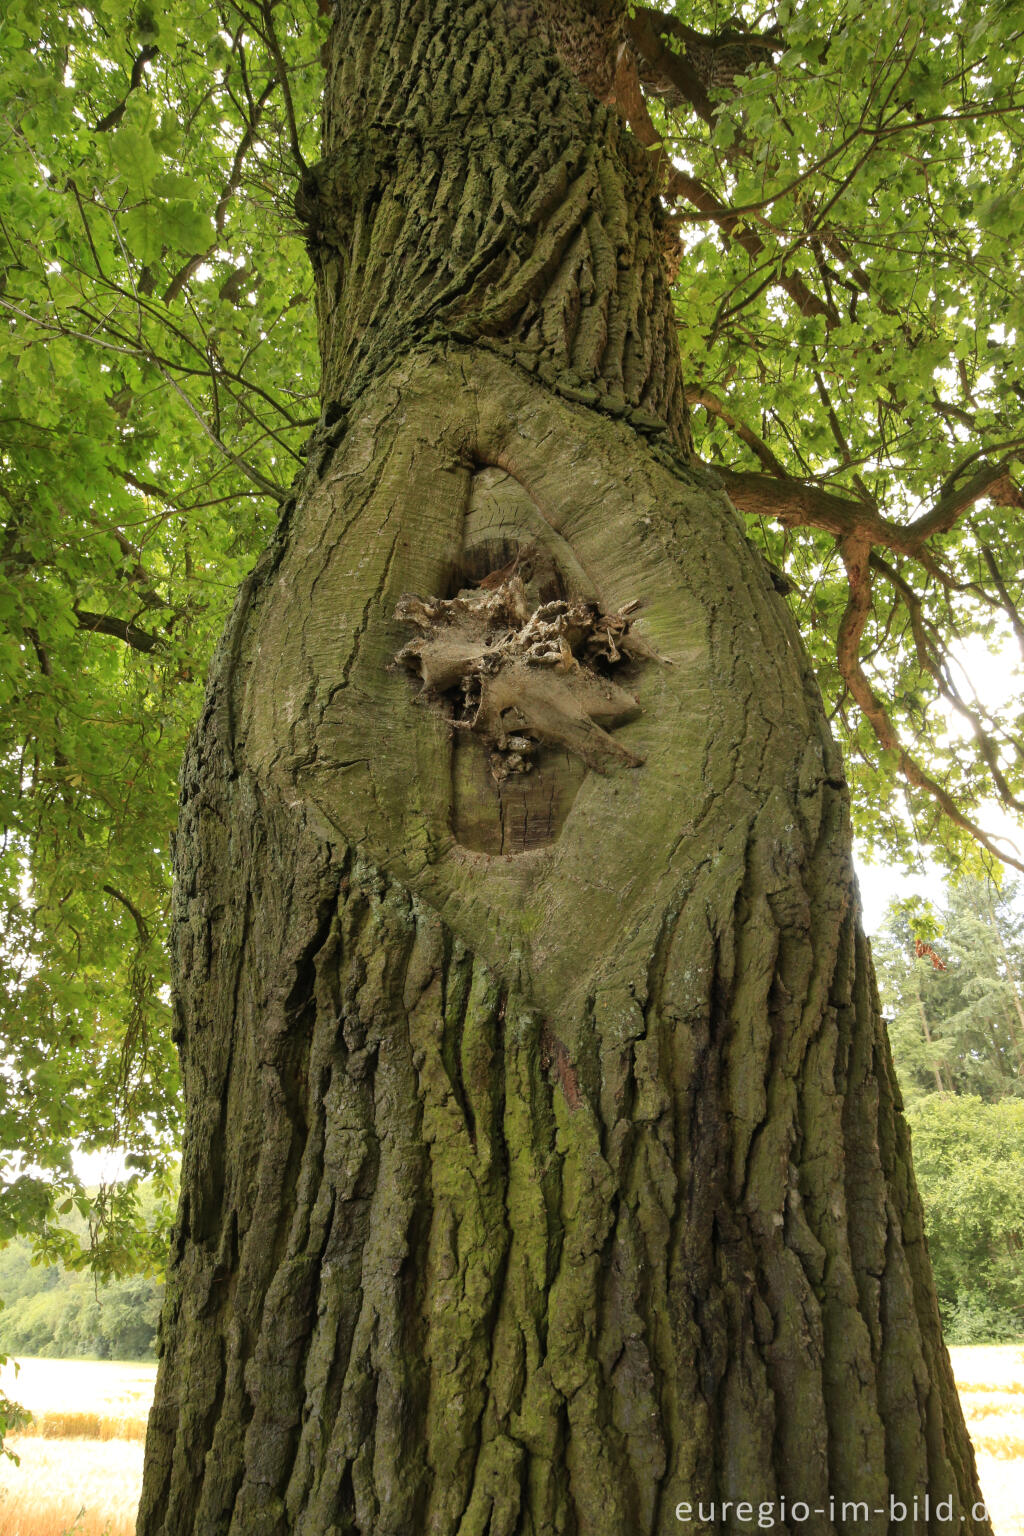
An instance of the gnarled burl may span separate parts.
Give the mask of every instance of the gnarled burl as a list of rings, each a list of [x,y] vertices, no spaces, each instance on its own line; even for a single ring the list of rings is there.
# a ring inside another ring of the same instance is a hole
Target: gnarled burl
[[[890,1498],[932,1509],[914,1528],[976,1532],[974,1466],[942,1341],[904,1126],[857,909],[842,768],[793,624],[724,496],[686,464],[687,442],[655,170],[605,99],[618,45],[618,6],[343,0],[330,49],[323,160],[302,191],[319,303],[326,411],[295,504],[237,603],[184,769],[174,914],[176,998],[189,1118],[139,1536],[668,1536],[689,1503],[693,1530],[738,1530],[734,1514],[701,1517],[712,1501],[808,1505],[805,1533],[888,1531]],[[461,672],[431,639],[445,603],[513,602],[560,653]],[[624,659],[588,652],[580,614]],[[530,700],[514,680],[518,666],[537,672]]]
[[[605,730],[634,719],[640,710],[635,699],[607,675],[610,667],[651,654],[632,634],[629,613],[604,615],[592,604],[553,599],[531,609],[524,580],[516,571],[518,555],[510,573],[491,573],[477,590],[460,591],[453,599],[425,601],[412,595],[401,598],[394,617],[420,631],[395,658],[422,681],[422,697],[456,727],[470,731],[486,745],[495,781],[532,771],[539,746],[562,748],[599,772],[643,763]]]

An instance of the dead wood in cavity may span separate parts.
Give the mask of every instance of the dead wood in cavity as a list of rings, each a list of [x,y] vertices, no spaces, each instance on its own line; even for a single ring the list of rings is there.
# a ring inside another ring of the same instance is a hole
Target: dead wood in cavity
[[[610,736],[609,731],[640,716],[638,700],[606,675],[611,666],[653,658],[655,654],[631,629],[638,603],[630,603],[616,613],[603,613],[593,602],[556,600],[532,606],[519,559],[450,599],[404,595],[396,606],[396,618],[420,631],[394,658],[423,683],[421,696],[456,728],[474,732],[488,750],[492,773],[497,783],[532,770],[538,746],[558,747],[570,751],[599,772],[642,765],[643,760]]]

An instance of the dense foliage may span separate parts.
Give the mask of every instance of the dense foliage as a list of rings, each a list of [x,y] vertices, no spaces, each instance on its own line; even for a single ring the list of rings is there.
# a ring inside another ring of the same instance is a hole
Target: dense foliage
[[[1019,1099],[988,1103],[972,1095],[924,1098],[910,1110],[915,1171],[925,1208],[929,1247],[948,1343],[1012,1342],[1024,1338],[1024,1103]]]
[[[204,669],[233,593],[270,526],[315,411],[316,365],[309,287],[298,241],[281,241],[294,179],[282,161],[282,99],[273,41],[204,5],[181,5],[159,15],[127,3],[68,9],[15,2],[3,18],[0,294],[9,341],[2,358],[0,613],[3,617],[0,776],[2,928],[0,1014],[8,1070],[0,1106],[0,1146],[12,1149],[0,1234],[35,1231],[45,1250],[74,1256],[70,1201],[89,1204],[100,1267],[115,1273],[148,1247],[132,1206],[132,1182],[165,1165],[177,1142],[177,1067],[166,997],[165,927],[177,774],[185,735],[201,704]],[[129,1148],[129,1184],[86,1197],[69,1150],[121,1144]],[[311,29],[301,52],[291,38],[297,106],[313,137],[317,42]]]
[[[930,1252],[950,1343],[1002,1342],[1024,1337],[1024,919],[1019,886],[1000,889],[980,878],[949,889],[942,910],[918,899],[894,905],[874,946],[883,1003],[888,1015],[890,1039],[912,1131],[915,1171],[925,1210]]]
[[[9,1150],[0,1234],[32,1229],[46,1253],[76,1256],[69,1201],[86,1210],[100,1268],[123,1271],[149,1243],[128,1186],[87,1197],[71,1165],[71,1147],[127,1146],[135,1180],[167,1165],[177,1134],[176,1084],[163,945],[177,766],[209,656],[234,590],[273,523],[318,415],[315,319],[294,191],[316,153],[320,48],[331,3],[105,0],[85,5],[9,0],[0,27],[0,306],[7,340],[0,361],[0,734],[0,1023],[6,1044],[0,1091],[0,1146]],[[1021,809],[1021,705],[977,695],[962,666],[970,636],[984,648],[1024,640],[1020,613],[1022,272],[1016,213],[1024,99],[1024,34],[1016,6],[964,0],[953,19],[926,0],[791,0],[729,12],[697,0],[670,15],[635,7],[617,97],[637,133],[660,159],[679,240],[678,314],[699,456],[719,470],[757,538],[792,581],[791,599],[847,750],[861,833],[891,855],[906,856],[919,838],[959,859],[966,829],[990,799]]]
[[[919,837],[957,855],[947,818],[955,805],[970,817],[980,794],[1021,811],[1021,677],[999,698],[998,679],[964,638],[1024,646],[1021,614],[1023,257],[1017,234],[1024,123],[1024,29],[1019,6],[982,1],[954,8],[911,0],[884,9],[781,2],[759,17],[761,33],[777,25],[776,50],[733,78],[716,111],[668,117],[685,254],[678,287],[681,336],[700,453],[715,466],[771,556],[796,582],[792,602],[834,719],[843,733],[862,835],[898,849],[908,813]],[[720,27],[725,16],[713,6],[686,9],[690,26]]]

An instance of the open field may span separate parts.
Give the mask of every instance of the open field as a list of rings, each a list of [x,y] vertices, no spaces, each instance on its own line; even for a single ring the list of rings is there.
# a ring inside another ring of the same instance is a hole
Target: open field
[[[0,1371],[0,1388],[34,1415],[35,1422],[22,1434],[47,1438],[80,1438],[92,1440],[143,1440],[155,1382],[156,1366],[150,1363],[40,1359],[23,1359],[16,1374],[11,1364]]]
[[[25,1360],[17,1377],[10,1366],[0,1373],[0,1386],[37,1415],[37,1425],[10,1441],[22,1464],[0,1463],[0,1536],[61,1536],[73,1528],[74,1536],[132,1536],[141,1480],[144,1426],[153,1392],[156,1366],[110,1362]],[[980,1477],[997,1536],[1024,1536],[1024,1346],[957,1347],[950,1351],[967,1422],[975,1445]]]
[[[21,1460],[17,1468],[8,1463],[0,1472],[0,1536],[58,1536],[73,1530],[74,1536],[134,1536],[136,1512],[141,1485],[144,1446],[138,1441],[67,1439],[61,1440],[19,1437],[12,1446]]]
[[[132,1536],[141,1482],[145,1425],[153,1393],[156,1369],[152,1364],[25,1359],[17,1376],[10,1365],[0,1373],[0,1387],[35,1414],[36,1422],[10,1442],[21,1464],[0,1463],[0,1536],[56,1536],[73,1529],[74,1536]]]
[[[996,1536],[1024,1536],[1024,1346],[973,1346],[951,1348],[950,1354],[966,1420],[975,1449],[980,1479]]]

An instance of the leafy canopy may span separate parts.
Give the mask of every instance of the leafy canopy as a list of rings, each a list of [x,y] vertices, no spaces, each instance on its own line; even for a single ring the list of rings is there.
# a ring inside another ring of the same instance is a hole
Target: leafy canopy
[[[1019,238],[1024,92],[1024,20],[1018,5],[972,0],[951,8],[920,0],[862,6],[781,0],[744,24],[713,4],[687,5],[672,22],[638,6],[634,26],[649,82],[663,90],[636,129],[666,161],[666,180],[685,248],[676,290],[681,340],[699,451],[716,468],[768,554],[795,581],[792,601],[834,720],[844,737],[861,834],[889,854],[903,851],[909,821],[917,838],[957,863],[978,808],[990,800],[1021,813],[1021,686],[986,691],[964,670],[964,657],[1009,645],[1024,657],[1021,592],[1024,443],[1024,263]]]
[[[151,1248],[133,1202],[133,1181],[168,1168],[178,1137],[177,1061],[171,1037],[164,944],[177,773],[186,731],[201,709],[203,673],[233,594],[268,531],[316,414],[317,369],[310,285],[288,207],[294,179],[273,21],[190,3],[159,12],[116,2],[72,8],[11,1],[0,30],[0,300],[7,341],[0,358],[0,616],[0,808],[2,812],[0,1009],[7,1068],[0,1080],[0,1147],[11,1149],[0,1231],[34,1230],[47,1257],[73,1258],[79,1243],[66,1218],[75,1208],[91,1216],[100,1267],[119,1271]],[[291,99],[312,148],[317,101],[317,25],[306,21],[288,36]],[[71,1164],[70,1149],[126,1145],[132,1177],[119,1191],[87,1195]]]
[[[149,3],[8,0],[0,28],[0,488],[1,1025],[6,1043],[0,1090],[0,1147],[10,1148],[0,1234],[32,1229],[47,1254],[76,1258],[72,1208],[90,1220],[100,1268],[126,1269],[150,1241],[132,1186],[88,1196],[74,1174],[69,1149],[126,1145],[135,1180],[168,1168],[177,1137],[177,1095],[163,947],[177,768],[210,653],[237,585],[272,526],[320,409],[311,281],[292,204],[299,172],[316,157],[321,47],[332,7],[267,0]],[[1021,705],[976,696],[959,660],[972,636],[985,649],[1024,639],[1021,617],[1022,279],[1017,222],[1024,86],[1019,8],[964,0],[953,11],[921,0],[789,0],[731,13],[697,0],[673,13],[633,8],[618,93],[636,132],[660,160],[679,235],[678,317],[699,455],[720,472],[756,539],[794,583],[790,599],[847,751],[860,831],[885,853],[905,856],[917,838],[961,859],[966,834],[987,800],[1022,808]]]

